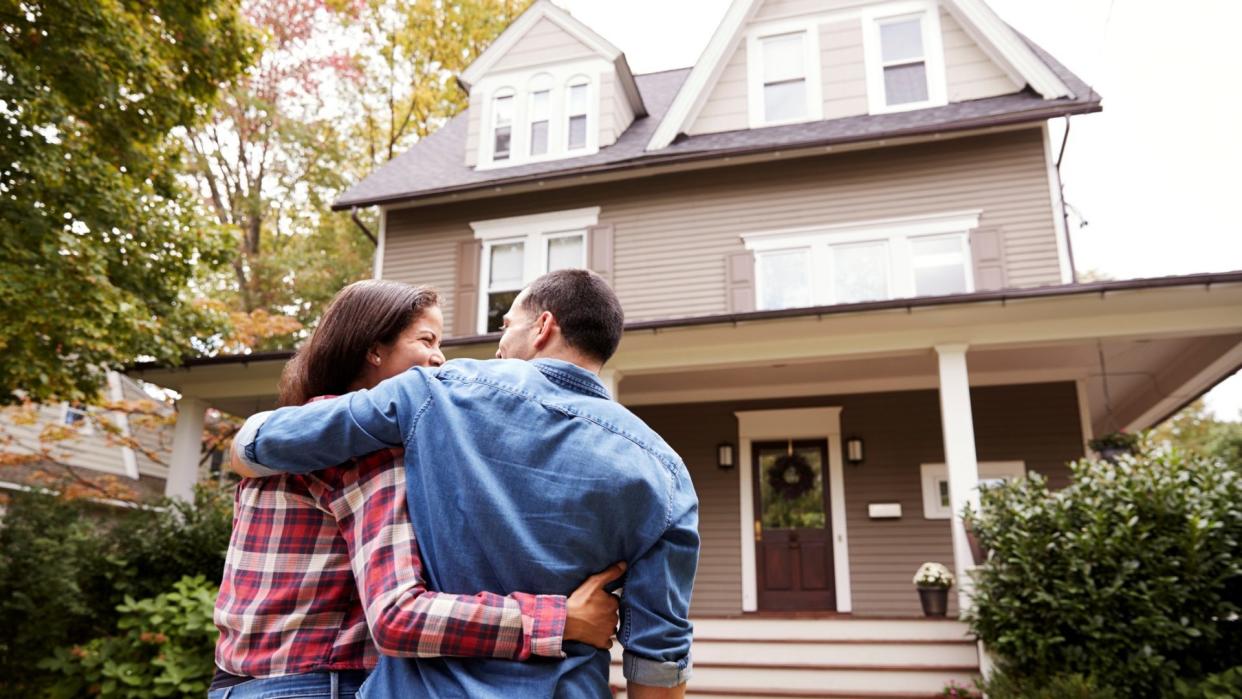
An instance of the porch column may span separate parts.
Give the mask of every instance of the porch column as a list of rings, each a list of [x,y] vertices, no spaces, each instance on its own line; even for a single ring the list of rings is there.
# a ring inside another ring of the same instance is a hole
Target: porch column
[[[207,405],[204,401],[184,395],[177,403],[177,416],[166,484],[165,495],[187,501],[193,501],[193,490],[198,478],[198,471],[202,448],[205,413]]]
[[[614,401],[620,403],[619,390],[619,383],[623,375],[620,370],[612,369],[602,369],[599,374],[599,379],[608,390]]]
[[[955,574],[958,582],[959,610],[964,612],[969,606],[969,593],[972,586],[968,575],[973,563],[961,513],[968,503],[976,513],[979,509],[978,482],[979,478],[966,358],[967,344],[955,345],[943,345],[935,347],[939,361],[939,388],[944,446],[952,514],[951,526]]]

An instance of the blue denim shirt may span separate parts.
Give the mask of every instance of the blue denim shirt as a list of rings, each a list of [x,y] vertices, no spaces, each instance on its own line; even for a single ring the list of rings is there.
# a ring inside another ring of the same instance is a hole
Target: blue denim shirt
[[[542,359],[531,362],[512,360],[454,360],[437,369],[414,368],[369,390],[252,417],[237,438],[247,461],[279,471],[305,474],[384,447],[404,446],[410,512],[432,589],[454,593],[523,591],[567,595],[588,576],[619,560],[627,561],[618,638],[624,649],[623,673],[632,683],[672,687],[689,679],[692,627],[687,615],[699,549],[697,498],[683,461],[653,430],[611,398],[594,374],[564,361]],[[509,697],[608,697],[609,653],[569,641],[563,660],[516,662],[486,659],[431,658],[410,660],[383,658],[360,696]]]

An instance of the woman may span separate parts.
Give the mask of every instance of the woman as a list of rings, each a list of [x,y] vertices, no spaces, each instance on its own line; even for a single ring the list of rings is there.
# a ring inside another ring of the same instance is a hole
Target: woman
[[[577,640],[605,649],[616,622],[616,599],[601,589],[623,571],[621,563],[587,580],[570,597],[524,594],[452,595],[428,591],[406,507],[405,474],[400,451],[383,451],[313,474],[242,480],[237,490],[233,533],[214,618],[221,632],[216,651],[217,672],[209,699],[247,699],[265,697],[352,697],[381,653],[408,657],[461,656],[524,659],[534,656],[561,657],[561,640]],[[281,382],[281,404],[292,405],[368,387],[415,366],[438,366],[445,361],[439,347],[443,321],[435,291],[399,283],[370,280],[349,285],[334,298],[312,336],[286,367]]]

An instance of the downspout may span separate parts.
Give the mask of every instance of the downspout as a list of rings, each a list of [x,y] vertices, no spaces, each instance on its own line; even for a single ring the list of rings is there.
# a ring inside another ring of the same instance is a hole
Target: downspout
[[[1067,145],[1070,128],[1070,115],[1065,115],[1065,131],[1063,135],[1063,139],[1055,166],[1057,177],[1057,183],[1060,194],[1059,198],[1061,206],[1064,225],[1066,250],[1071,273],[1071,282],[1077,285],[1078,281],[1070,231],[1068,208],[1065,201],[1063,179],[1061,175],[1061,165]]]
[[[378,247],[378,240],[367,227],[363,221],[357,216],[357,207],[351,207],[350,212],[351,219],[358,227],[367,238],[371,241],[374,246]]]

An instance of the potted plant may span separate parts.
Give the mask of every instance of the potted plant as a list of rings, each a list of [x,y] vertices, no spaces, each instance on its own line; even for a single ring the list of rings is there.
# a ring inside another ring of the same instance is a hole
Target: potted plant
[[[918,589],[920,600],[924,614],[929,617],[945,617],[947,612],[948,592],[955,582],[955,578],[948,568],[942,564],[934,562],[926,562],[919,568],[912,581]]]
[[[1122,455],[1135,453],[1140,441],[1140,435],[1123,431],[1116,431],[1088,441],[1088,445],[1090,449],[1098,454],[1104,460],[1113,462]]]

